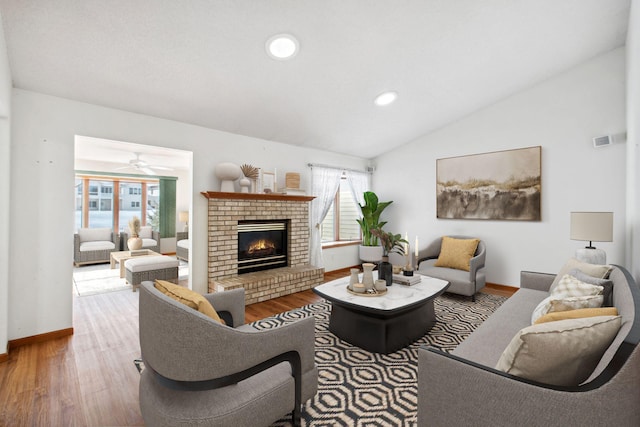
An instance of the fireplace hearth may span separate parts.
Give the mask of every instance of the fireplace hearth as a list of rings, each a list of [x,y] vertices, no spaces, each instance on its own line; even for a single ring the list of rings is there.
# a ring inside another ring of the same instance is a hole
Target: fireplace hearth
[[[289,266],[287,253],[288,241],[288,220],[283,220],[265,221],[259,220],[251,221],[238,221],[238,274],[253,272]]]

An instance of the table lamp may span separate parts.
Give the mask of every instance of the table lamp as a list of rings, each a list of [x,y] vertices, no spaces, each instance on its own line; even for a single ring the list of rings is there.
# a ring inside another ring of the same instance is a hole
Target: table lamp
[[[185,223],[184,230],[182,231],[188,232],[188,228],[189,212],[187,211],[180,211],[179,214],[179,222],[183,222]]]
[[[593,264],[606,264],[606,254],[604,250],[595,248],[592,244],[594,242],[613,242],[613,212],[571,212],[570,227],[570,239],[574,240],[589,241],[589,245],[584,248],[577,249],[575,256],[580,261]]]

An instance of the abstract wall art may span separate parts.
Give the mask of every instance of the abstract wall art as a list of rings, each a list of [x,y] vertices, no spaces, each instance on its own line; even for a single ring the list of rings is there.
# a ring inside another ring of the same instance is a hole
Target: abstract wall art
[[[448,219],[520,220],[525,221],[541,221],[541,146],[440,159],[436,160],[437,198],[437,218]]]

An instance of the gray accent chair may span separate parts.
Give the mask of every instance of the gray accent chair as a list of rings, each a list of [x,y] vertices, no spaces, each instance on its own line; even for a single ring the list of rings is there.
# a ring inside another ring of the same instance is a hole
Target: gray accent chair
[[[155,289],[152,282],[143,282],[140,287],[139,318],[140,345],[145,368],[141,374],[139,390],[140,407],[146,426],[268,426],[292,411],[294,425],[300,425],[302,403],[316,394],[318,374],[314,359],[314,338],[315,320],[311,317],[272,329],[259,331],[249,325],[244,325],[244,288],[204,295],[229,326],[224,325],[168,297]]]
[[[431,347],[418,348],[418,426],[633,426],[640,426],[640,289],[629,272],[621,266],[614,266],[609,278],[613,283],[612,301],[622,319],[622,327],[588,379],[578,386],[557,386],[533,381],[506,373],[494,368],[513,337],[521,328],[531,325],[531,313],[546,296],[556,275],[533,272],[521,272],[521,288],[503,304],[450,354]]]
[[[442,238],[439,238],[434,241],[425,249],[419,251],[417,266],[419,272],[428,276],[450,281],[450,285],[446,292],[458,294],[471,297],[472,301],[475,301],[475,294],[486,285],[486,281],[485,273],[486,245],[481,239],[474,255],[470,261],[470,271],[466,271],[443,267],[437,267],[434,265],[437,260],[441,250]],[[459,239],[472,239],[476,237],[456,235],[451,235],[447,237]]]
[[[186,262],[190,261],[189,260],[189,251],[188,247],[189,232],[176,232],[176,257]],[[180,245],[179,246],[179,241],[187,241]]]
[[[160,253],[160,235],[159,231],[152,230],[150,226],[141,227],[141,232],[139,237],[143,239],[143,244],[141,249],[145,249]],[[128,239],[128,233],[122,231],[121,238],[123,242],[123,250],[130,250],[127,243]]]
[[[110,262],[110,254],[115,251],[119,251],[120,245],[119,235],[108,228],[84,228],[79,230],[74,235],[74,265],[77,266],[88,264],[103,263]]]

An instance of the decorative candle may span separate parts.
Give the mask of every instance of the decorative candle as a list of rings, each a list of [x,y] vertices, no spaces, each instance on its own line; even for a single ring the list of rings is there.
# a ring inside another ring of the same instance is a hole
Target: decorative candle
[[[417,253],[419,252],[418,247],[418,237],[416,234],[415,241],[415,255],[417,258],[419,254]]]
[[[405,240],[404,246],[404,250],[405,254],[409,255],[408,238],[408,234],[409,233],[405,232],[405,236],[404,240]]]

